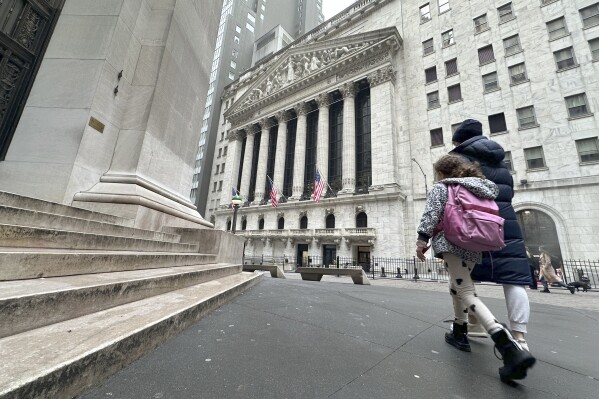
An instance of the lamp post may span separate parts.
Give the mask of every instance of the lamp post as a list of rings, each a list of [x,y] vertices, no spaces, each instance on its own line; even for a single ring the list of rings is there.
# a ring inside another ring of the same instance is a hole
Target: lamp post
[[[428,195],[427,180],[426,175],[423,170],[421,166],[415,158],[412,158],[412,161],[416,163],[421,171],[424,177],[425,190],[425,194]]]
[[[232,224],[232,233],[235,234],[236,232],[236,223],[237,213],[238,209],[242,202],[242,198],[238,195],[234,195],[231,200],[231,201],[234,211],[233,219]]]

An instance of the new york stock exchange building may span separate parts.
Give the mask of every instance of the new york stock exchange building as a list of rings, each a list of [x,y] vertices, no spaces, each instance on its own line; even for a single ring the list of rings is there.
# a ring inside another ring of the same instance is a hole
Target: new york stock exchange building
[[[515,191],[514,206],[532,252],[543,244],[563,259],[599,259],[599,245],[594,238],[599,232],[599,179],[598,116],[599,28],[588,21],[599,6],[592,1],[554,2],[533,1],[491,5],[488,1],[441,0],[425,4],[421,1],[362,0],[247,71],[225,89],[206,216],[219,229],[233,229],[232,191],[238,190],[244,202],[236,214],[236,233],[246,237],[246,256],[284,257],[300,265],[310,256],[316,263],[331,264],[339,255],[366,264],[372,257],[413,258],[415,233],[433,177],[432,163],[452,149],[452,131],[467,117],[482,121],[484,135],[500,143],[506,150],[505,162],[513,174]],[[327,183],[320,202],[313,199],[316,173]],[[271,186],[277,189],[278,207],[272,206]],[[572,33],[555,37],[560,25]]]

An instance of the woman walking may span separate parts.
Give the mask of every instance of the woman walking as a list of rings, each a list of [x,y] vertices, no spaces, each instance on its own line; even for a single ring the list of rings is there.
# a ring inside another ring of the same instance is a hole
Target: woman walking
[[[479,198],[495,199],[499,192],[497,185],[486,179],[476,164],[471,163],[457,155],[446,155],[434,164],[436,182],[428,196],[424,212],[418,228],[417,255],[420,260],[425,260],[424,253],[428,247],[428,242],[432,237],[432,246],[437,258],[443,259],[448,270],[450,279],[450,291],[453,302],[454,312],[453,330],[445,335],[446,342],[460,350],[470,352],[470,347],[467,336],[467,328],[468,312],[473,313],[494,341],[497,349],[503,357],[504,366],[499,369],[500,379],[505,382],[525,378],[528,368],[532,367],[536,359],[516,341],[506,327],[499,323],[490,311],[477,296],[470,273],[475,264],[480,263],[482,259],[481,252],[470,251],[452,244],[445,237],[443,231],[436,232],[436,228],[443,219],[445,207],[448,200],[448,185],[460,185]]]
[[[556,273],[554,268],[552,264],[551,257],[548,253],[543,246],[539,247],[540,256],[539,260],[541,280],[544,288],[541,292],[546,293],[550,293],[550,290],[548,288],[548,283],[554,283],[569,290],[573,295],[575,292],[575,287],[567,286]]]

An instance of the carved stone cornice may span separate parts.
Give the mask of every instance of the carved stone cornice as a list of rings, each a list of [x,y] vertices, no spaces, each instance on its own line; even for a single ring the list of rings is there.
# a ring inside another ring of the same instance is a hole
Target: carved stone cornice
[[[302,116],[306,115],[309,111],[309,107],[307,103],[303,102],[297,104],[293,107],[297,115],[298,116]]]
[[[335,209],[333,208],[326,208],[325,211],[325,217],[329,215],[334,215],[335,211]]]
[[[315,98],[315,101],[319,107],[320,108],[325,108],[327,107],[331,104],[332,100],[330,93],[322,93]]]
[[[354,82],[350,82],[345,84],[340,88],[341,95],[342,93],[343,98],[354,98],[357,92],[357,88]]]
[[[284,217],[284,212],[278,212],[277,215],[277,219],[281,219],[279,218]]]
[[[355,207],[355,214],[357,215],[362,212],[365,212],[365,207],[363,205],[359,205]]]
[[[388,65],[375,71],[368,75],[367,79],[371,87],[379,85],[388,81],[391,81],[394,85],[395,83],[396,76],[394,68],[390,65]]]

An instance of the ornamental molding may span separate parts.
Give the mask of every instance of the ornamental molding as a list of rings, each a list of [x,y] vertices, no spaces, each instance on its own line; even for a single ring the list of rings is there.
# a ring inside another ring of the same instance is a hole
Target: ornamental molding
[[[229,142],[234,141],[242,141],[245,136],[244,132],[241,130],[230,130],[227,135],[227,139]]]
[[[249,78],[245,80],[249,86],[245,92],[224,114],[225,118],[229,120],[233,126],[238,126],[254,118],[259,111],[271,104],[324,81],[327,86],[333,81],[371,69],[379,63],[390,63],[394,53],[402,46],[402,40],[396,28],[392,27],[374,31],[307,44],[303,46],[289,48],[286,52],[282,53],[278,60],[267,67],[262,66],[252,73],[261,75],[256,79]],[[236,86],[235,90],[239,89],[242,83],[240,80],[240,86]],[[394,76],[392,67],[389,73]]]

